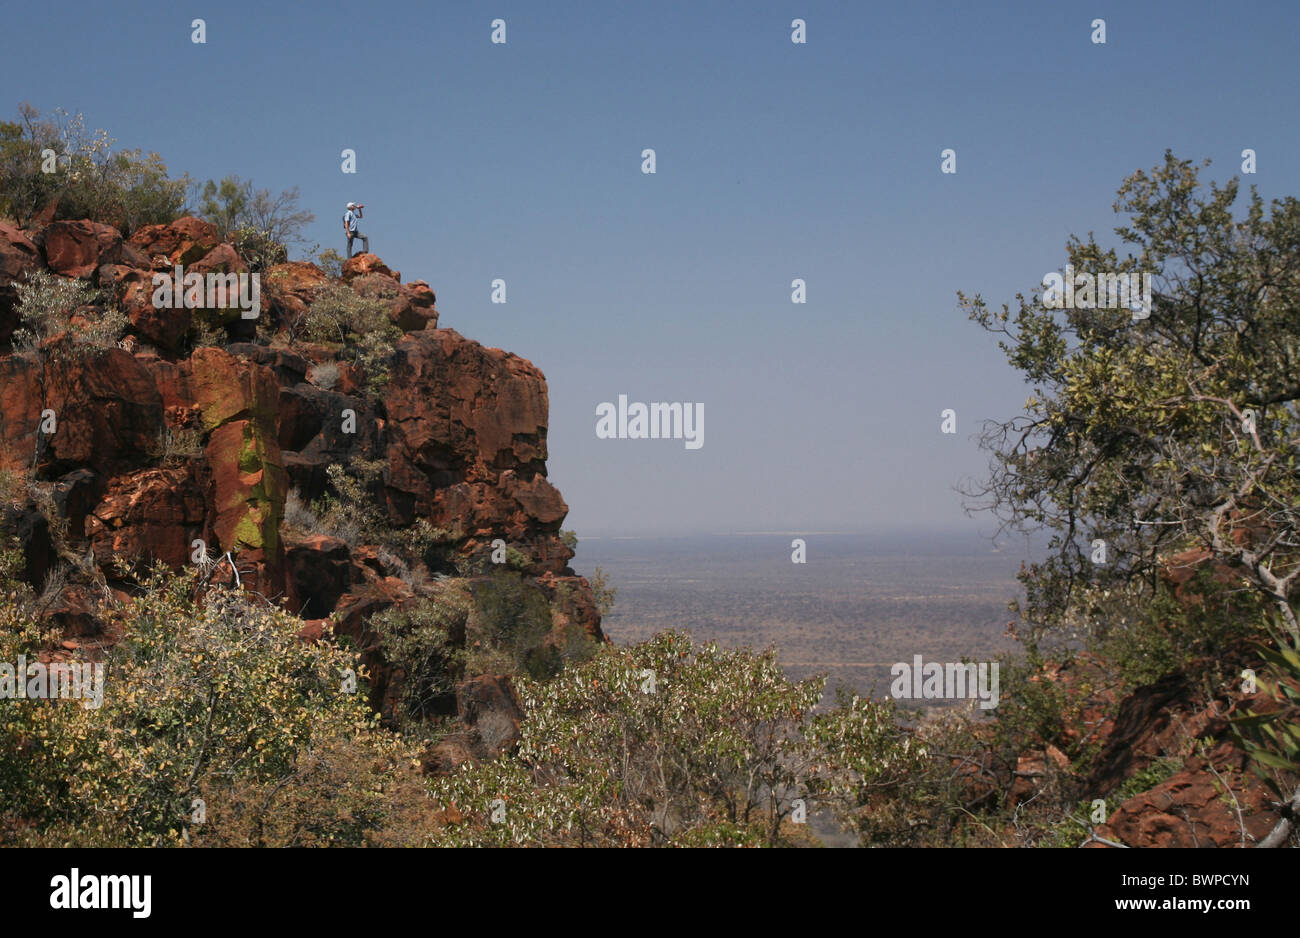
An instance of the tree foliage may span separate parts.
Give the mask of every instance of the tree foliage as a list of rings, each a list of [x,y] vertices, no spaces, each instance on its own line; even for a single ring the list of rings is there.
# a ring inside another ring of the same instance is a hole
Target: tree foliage
[[[1039,295],[1017,296],[1017,308],[991,309],[981,297],[958,296],[972,319],[1000,337],[1000,348],[1033,389],[1022,416],[986,427],[982,441],[993,457],[989,479],[969,491],[977,507],[990,508],[1012,528],[1051,531],[1050,557],[1022,574],[1028,599],[1021,612],[1036,634],[1062,625],[1093,629],[1096,596],[1138,583],[1151,596],[1165,560],[1175,551],[1201,549],[1231,572],[1230,588],[1254,589],[1278,609],[1291,636],[1300,638],[1292,607],[1300,581],[1300,446],[1300,203],[1291,197],[1273,201],[1269,211],[1253,186],[1241,218],[1233,218],[1239,180],[1202,188],[1196,167],[1167,153],[1163,164],[1126,179],[1114,208],[1130,217],[1116,230],[1127,253],[1072,237],[1066,257],[1077,271],[1153,274],[1153,306],[1148,319],[1135,319],[1128,309],[1049,309]],[[1106,542],[1106,563],[1093,562],[1095,540]]]
[[[199,215],[216,226],[222,238],[230,238],[237,251],[253,271],[262,271],[287,259],[289,246],[303,243],[303,229],[314,221],[314,214],[299,207],[300,193],[296,186],[274,195],[267,189],[255,189],[251,181],[232,175],[224,178],[219,182],[209,179],[198,193],[198,209]]]
[[[36,109],[25,103],[19,107],[19,121],[0,123],[0,211],[26,227],[40,211],[55,203],[55,219],[88,219],[118,227],[125,235],[146,224],[171,222],[184,214],[189,178],[170,179],[165,163],[157,153],[114,148],[115,141],[103,130],[88,131],[82,114],[71,115],[57,108],[50,119],[42,119]]]
[[[910,749],[889,705],[855,699],[850,706],[815,714],[825,679],[788,680],[774,651],[725,650],[678,632],[667,632],[627,649],[609,647],[547,682],[520,681],[526,716],[516,754],[492,762],[468,767],[434,783],[433,796],[454,821],[438,831],[437,842],[466,845],[772,845],[807,841],[792,821],[797,810],[813,812],[817,798],[847,801],[885,772],[900,780],[910,760],[925,756]]]

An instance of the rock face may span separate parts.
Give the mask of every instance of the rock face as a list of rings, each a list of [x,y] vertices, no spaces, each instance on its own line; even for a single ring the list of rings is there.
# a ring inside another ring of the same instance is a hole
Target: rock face
[[[1245,752],[1226,742],[1221,742],[1204,757],[1192,755],[1179,771],[1157,786],[1122,803],[1098,831],[1100,837],[1136,846],[1167,847],[1221,847],[1252,846],[1267,837],[1280,818],[1271,803],[1276,798],[1252,775]],[[1226,796],[1225,786],[1230,787],[1236,800]]]
[[[7,343],[18,323],[16,308],[17,304],[16,284],[21,284],[28,273],[41,269],[42,265],[38,249],[26,234],[7,224],[0,223],[0,343]]]
[[[1279,819],[1272,794],[1250,770],[1246,753],[1234,744],[1228,732],[1229,721],[1247,710],[1269,710],[1263,692],[1247,695],[1237,686],[1221,687],[1207,702],[1201,691],[1204,675],[1215,664],[1239,670],[1258,662],[1250,643],[1239,642],[1220,649],[1214,661],[1197,662],[1116,699],[1102,665],[1088,654],[1078,654],[1069,664],[1048,666],[1038,678],[1069,692],[1083,685],[1094,689],[1079,701],[1079,716],[1063,729],[1070,742],[1093,741],[1100,747],[1077,793],[1081,800],[1105,799],[1111,811],[1105,822],[1094,826],[1088,846],[1096,849],[1117,843],[1133,847],[1233,847],[1253,844],[1267,836]],[[1011,797],[1015,803],[1026,803],[1068,767],[1069,759],[1050,743],[1045,749],[1020,754]],[[1116,791],[1144,770],[1155,767],[1162,778],[1150,788],[1116,803]]]
[[[429,558],[393,555],[354,532],[348,540],[285,522],[291,491],[304,504],[325,495],[331,466],[374,466],[369,487],[376,511],[392,529],[433,530],[438,534],[438,574],[464,577],[481,571],[493,539],[503,538],[515,553],[515,568],[536,579],[563,621],[603,639],[590,588],[566,566],[573,553],[558,537],[568,506],[546,478],[547,389],[542,372],[525,360],[439,328],[434,292],[422,280],[406,284],[374,254],[351,258],[337,282],[307,262],[279,264],[262,273],[262,316],[254,340],[195,346],[201,311],[153,307],[153,275],[184,264],[186,271],[248,273],[238,254],[206,222],[188,217],[172,224],[144,226],[125,241],[114,227],[84,221],[56,222],[29,233],[0,224],[0,469],[22,472],[50,493],[46,509],[10,507],[6,519],[24,532],[27,576],[39,587],[60,556],[91,557],[109,590],[130,590],[116,569],[120,559],[140,568],[157,560],[177,569],[193,562],[199,539],[210,559],[232,557],[242,585],[282,601],[304,620],[303,639],[319,638],[328,628],[355,640],[372,672],[371,703],[386,713],[398,704],[401,675],[393,673],[368,620],[375,613],[419,599],[412,570]],[[124,347],[79,346],[65,332],[32,351],[14,352],[7,343],[16,323],[16,283],[38,269],[94,281],[130,320]],[[389,381],[381,394],[364,391],[359,371],[334,347],[301,343],[301,325],[319,289],[337,283],[388,306],[390,319],[406,332],[389,357]],[[50,608],[71,637],[96,636],[94,591],[71,590]],[[480,705],[466,702],[484,736],[470,750],[496,750],[509,735]],[[483,686],[495,713],[506,697]]]
[[[121,349],[109,349],[84,357],[42,358],[11,355],[0,357],[0,399],[4,404],[0,417],[0,468],[23,469],[31,466],[34,453],[41,476],[56,476],[80,467],[111,475],[148,465],[148,450],[162,427],[163,409],[161,397],[144,364]],[[42,413],[52,412],[55,432],[42,432]]]
[[[396,346],[391,379],[384,405],[388,416],[386,456],[390,471],[387,495],[390,513],[400,523],[412,523],[416,517],[428,518],[437,526],[458,533],[464,551],[481,551],[498,536],[533,556],[532,573],[563,573],[573,552],[557,537],[568,507],[545,475],[548,399],[544,376],[533,364],[496,349],[486,348],[450,330],[439,329],[407,334]]]

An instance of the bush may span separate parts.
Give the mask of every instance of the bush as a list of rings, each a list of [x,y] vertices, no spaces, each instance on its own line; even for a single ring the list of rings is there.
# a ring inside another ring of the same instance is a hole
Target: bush
[[[384,464],[376,461],[353,460],[348,467],[332,463],[326,470],[327,481],[331,491],[311,505],[311,510],[321,531],[346,542],[352,548],[366,543],[379,544],[388,530],[372,492]]]
[[[665,633],[632,648],[605,647],[595,657],[548,682],[519,681],[519,692],[526,712],[516,756],[463,769],[433,784],[434,799],[445,809],[455,809],[453,821],[436,833],[436,842],[453,844],[608,845],[692,844],[702,842],[779,843],[794,798],[804,794],[813,770],[812,752],[796,730],[807,723],[822,691],[820,678],[794,684],[783,676],[773,649],[758,655],[697,644],[682,633]]]
[[[607,573],[598,565],[587,579],[597,608],[602,618],[607,617],[613,610],[617,597],[617,589],[609,585]]]
[[[342,274],[342,266],[346,258],[333,248],[328,248],[315,255],[315,262],[328,278],[339,279]]]
[[[385,657],[390,664],[402,673],[404,725],[433,716],[455,714],[455,686],[465,673],[464,637],[471,604],[468,595],[457,587],[443,587],[435,597],[426,597],[404,607],[393,607],[370,618],[368,625],[382,636]]]
[[[24,226],[52,201],[57,199],[56,218],[88,219],[118,227],[127,235],[146,224],[171,222],[184,215],[188,177],[171,180],[160,155],[139,150],[114,150],[113,141],[104,130],[87,131],[82,114],[73,115],[56,108],[53,119],[40,120],[39,111],[26,104],[20,106],[18,123],[0,123],[0,209]],[[46,151],[54,151],[56,170],[51,173],[43,172]]]
[[[191,428],[175,428],[166,425],[160,430],[150,454],[155,459],[164,467],[171,467],[181,465],[189,459],[203,454],[204,446],[201,433]]]
[[[223,238],[229,237],[251,270],[261,271],[287,259],[287,245],[302,244],[302,229],[314,221],[313,213],[298,208],[299,192],[297,186],[284,190],[276,197],[267,189],[254,189],[252,182],[229,175],[219,183],[209,179],[198,193],[198,214],[216,227]]]
[[[542,590],[516,571],[499,570],[475,584],[474,595],[477,613],[472,636],[484,650],[477,659],[471,659],[471,669],[477,673],[498,670],[526,674],[535,680],[545,680],[559,673],[564,663],[562,650],[547,640],[552,635],[553,623],[550,606]],[[493,650],[503,653],[509,664],[503,668],[483,660],[482,655],[490,656]]]
[[[412,526],[401,528],[393,527],[375,494],[385,463],[354,458],[347,465],[333,464],[325,470],[330,491],[308,507],[301,504],[301,496],[291,495],[299,503],[292,507],[294,526],[302,531],[321,531],[346,542],[352,547],[367,544],[383,548],[390,553],[395,564],[410,574],[412,568],[423,564],[432,570],[446,565],[451,543],[457,538],[451,532],[434,528],[426,519],[418,518]]]
[[[27,273],[24,281],[15,285],[18,299],[17,311],[23,327],[15,331],[12,341],[17,348],[34,348],[54,335],[67,329],[71,311],[95,302],[99,292],[86,280],[64,278],[43,270]]]
[[[367,390],[380,392],[388,381],[388,362],[394,343],[402,338],[403,332],[389,320],[388,306],[379,299],[362,297],[346,285],[330,283],[321,287],[309,308],[304,333],[310,341],[335,344],[364,372]]]
[[[241,225],[229,234],[231,244],[251,272],[261,273],[276,265],[287,261],[288,255],[285,245],[275,240],[267,229],[257,228],[251,225]]]
[[[1262,633],[1254,624],[1265,620],[1267,603],[1259,594],[1218,583],[1213,570],[1205,565],[1181,588],[1181,600],[1167,584],[1157,584],[1146,601],[1131,587],[1097,591],[1091,646],[1100,657],[1110,663],[1124,691],[1149,684],[1196,661],[1201,663],[1202,677],[1215,686],[1236,675],[1225,673],[1219,662],[1221,650],[1236,638]]]
[[[1279,620],[1273,622],[1271,647],[1263,646],[1259,652],[1266,665],[1265,673],[1258,677],[1259,687],[1271,701],[1270,709],[1263,711],[1253,709],[1231,723],[1234,737],[1250,756],[1253,771],[1279,798],[1284,806],[1283,815],[1290,822],[1292,840],[1299,836],[1293,832],[1300,829],[1300,650],[1291,644],[1283,622]]]
[[[293,775],[271,780],[242,780],[238,785],[201,784],[200,794],[206,804],[207,818],[204,825],[188,829],[195,846],[244,847],[304,847],[421,846],[436,821],[434,806],[408,752],[387,737],[367,735],[359,739],[339,736],[326,738],[302,753]]]
[[[301,533],[311,533],[320,530],[320,521],[318,517],[308,504],[304,501],[298,489],[294,488],[287,494],[283,511],[283,520],[286,525]]]
[[[331,390],[336,386],[341,375],[340,365],[336,362],[325,362],[313,366],[309,373],[309,381],[316,386],[326,390]]]
[[[300,620],[249,595],[216,587],[197,600],[195,573],[169,574],[155,569],[131,605],[110,614],[124,638],[106,658],[105,696],[99,709],[86,709],[77,701],[26,701],[0,706],[0,814],[19,818],[52,837],[75,835],[79,844],[158,845],[182,843],[192,833],[194,799],[204,793],[231,796],[295,782],[319,746],[343,739],[360,757],[383,752],[397,760],[396,740],[379,732],[361,694],[346,691],[346,673],[361,671],[357,660],[328,640],[309,645],[297,638]],[[0,604],[0,661],[14,661],[19,653],[33,657],[49,642],[14,605]],[[315,808],[328,813],[344,810],[324,803]]]

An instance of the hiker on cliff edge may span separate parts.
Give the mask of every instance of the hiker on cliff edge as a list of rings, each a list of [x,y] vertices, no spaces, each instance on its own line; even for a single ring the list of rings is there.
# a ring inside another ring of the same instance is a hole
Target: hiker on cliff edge
[[[360,232],[357,220],[362,217],[362,211],[364,204],[349,202],[347,206],[347,211],[343,217],[343,222],[347,243],[347,257],[352,258],[354,239],[359,238],[363,243],[362,253],[369,253],[369,246],[368,237]]]

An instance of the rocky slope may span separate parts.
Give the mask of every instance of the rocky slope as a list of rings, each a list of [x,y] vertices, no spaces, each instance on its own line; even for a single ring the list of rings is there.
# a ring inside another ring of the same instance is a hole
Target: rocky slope
[[[1090,847],[1250,847],[1267,837],[1282,817],[1276,797],[1252,770],[1250,758],[1229,733],[1231,719],[1276,710],[1277,704],[1262,688],[1248,692],[1236,675],[1262,666],[1254,643],[1240,638],[1149,684],[1117,694],[1111,667],[1091,654],[1078,654],[1066,663],[1048,663],[1037,677],[1071,700],[1072,719],[1062,728],[1059,747],[1050,743],[1019,755],[1012,795],[1013,803],[1027,804],[1044,790],[1059,785],[1073,770],[1062,748],[1096,750],[1082,778],[1075,774],[1071,789],[1081,802],[1105,800],[1109,809],[1103,823],[1094,823],[1083,845]],[[1191,550],[1170,557],[1163,575],[1181,603],[1197,603],[1193,576],[1203,568],[1213,577],[1228,583],[1232,572],[1203,551]],[[1230,680],[1211,680],[1209,674],[1226,673]]]
[[[545,377],[531,362],[439,327],[434,292],[422,281],[406,283],[372,254],[352,258],[336,282],[311,263],[289,262],[261,272],[260,316],[250,321],[227,309],[156,308],[152,300],[154,272],[247,273],[239,254],[205,221],[187,217],[172,224],[147,226],[125,239],[117,229],[87,221],[61,221],[27,232],[0,223],[0,469],[26,474],[24,497],[7,508],[9,526],[22,537],[25,578],[40,591],[57,568],[74,572],[54,582],[44,616],[64,633],[68,647],[100,649],[120,638],[104,630],[101,603],[129,601],[133,570],[158,560],[177,570],[207,553],[209,575],[238,582],[302,616],[306,640],[330,625],[361,643],[373,672],[373,703],[390,712],[398,697],[381,636],[367,633],[368,617],[436,591],[490,572],[493,540],[508,544],[513,567],[551,604],[557,631],[574,625],[601,641],[600,620],[589,585],[567,566],[574,552],[559,537],[568,506],[546,476],[548,401]],[[320,288],[340,281],[360,296],[380,299],[403,336],[394,343],[383,388],[367,390],[366,376],[340,347],[301,341],[300,326]],[[420,554],[309,529],[285,517],[291,493],[303,504],[326,495],[330,466],[376,465],[368,493],[392,532],[433,531],[437,549]],[[90,281],[102,291],[98,306],[73,311],[69,329],[25,350],[10,347],[18,321],[16,284],[39,269]],[[76,344],[76,326],[96,319],[112,303],[130,320],[122,341],[101,349]],[[217,330],[215,345],[196,341],[199,327]]]

